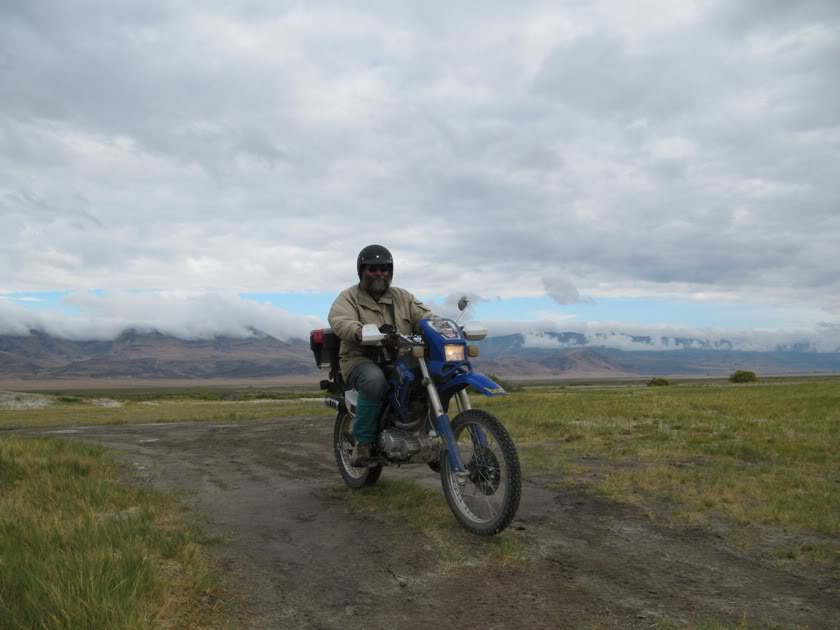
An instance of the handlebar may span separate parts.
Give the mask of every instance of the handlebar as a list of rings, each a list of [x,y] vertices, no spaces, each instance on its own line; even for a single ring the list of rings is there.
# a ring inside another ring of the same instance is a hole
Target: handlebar
[[[377,327],[373,324],[366,324],[362,330],[362,345],[371,346],[382,346],[394,348],[407,347],[412,347],[424,344],[422,336],[413,334],[406,335],[398,333],[395,327],[390,325],[385,325]]]
[[[413,334],[409,335],[402,334],[395,332],[384,332],[386,336],[381,343],[386,346],[397,347],[411,347],[424,345],[424,342],[421,336]]]

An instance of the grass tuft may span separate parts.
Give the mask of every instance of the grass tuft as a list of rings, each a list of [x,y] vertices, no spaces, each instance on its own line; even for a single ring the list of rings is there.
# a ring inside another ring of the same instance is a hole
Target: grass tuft
[[[168,625],[211,628],[221,622],[221,588],[204,555],[202,530],[171,497],[118,483],[118,466],[100,447],[50,438],[27,439],[0,439],[0,628],[141,628]]]

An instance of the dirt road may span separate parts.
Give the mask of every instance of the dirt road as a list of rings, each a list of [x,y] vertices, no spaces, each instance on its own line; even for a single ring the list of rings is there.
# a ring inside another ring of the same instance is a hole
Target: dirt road
[[[786,573],[765,560],[733,549],[710,531],[672,529],[654,524],[634,510],[578,491],[559,492],[546,489],[543,481],[527,480],[515,528],[528,541],[531,557],[526,569],[484,565],[443,573],[433,548],[410,528],[386,523],[375,513],[349,514],[344,498],[334,490],[342,485],[331,452],[332,424],[325,418],[285,418],[239,424],[172,424],[51,428],[26,432],[87,440],[120,450],[139,481],[182,494],[195,509],[206,515],[223,540],[217,556],[230,585],[243,602],[241,624],[245,628],[452,628],[465,629],[540,628],[692,626],[699,622],[739,623],[744,617],[754,626],[840,628],[840,588],[837,582]],[[386,470],[383,477],[436,479],[425,466]]]

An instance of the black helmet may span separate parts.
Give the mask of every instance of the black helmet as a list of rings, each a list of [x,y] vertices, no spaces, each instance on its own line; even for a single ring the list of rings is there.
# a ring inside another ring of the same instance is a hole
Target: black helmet
[[[386,264],[391,266],[391,273],[393,277],[393,259],[391,254],[388,249],[381,245],[373,244],[362,249],[357,258],[357,274],[361,280],[363,266],[367,264]]]

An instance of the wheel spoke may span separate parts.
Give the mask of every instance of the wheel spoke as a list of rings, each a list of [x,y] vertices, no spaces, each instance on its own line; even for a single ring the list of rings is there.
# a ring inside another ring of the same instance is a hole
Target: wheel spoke
[[[484,505],[486,506],[487,510],[490,514],[490,518],[491,518],[496,515],[495,514],[491,504],[486,496],[483,497],[484,501]]]
[[[455,481],[450,486],[465,510],[478,522],[493,520],[499,513],[506,493],[506,468],[500,446],[494,436],[481,425],[477,423],[471,423],[460,430],[456,438],[464,463],[472,472],[467,482],[462,486]]]
[[[495,534],[507,527],[517,510],[521,491],[520,470],[515,447],[506,430],[492,415],[480,410],[464,410],[452,420],[455,441],[467,472],[466,479],[456,473],[445,459],[441,470],[446,498],[454,514],[465,528],[477,534],[486,535]]]

